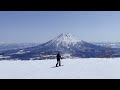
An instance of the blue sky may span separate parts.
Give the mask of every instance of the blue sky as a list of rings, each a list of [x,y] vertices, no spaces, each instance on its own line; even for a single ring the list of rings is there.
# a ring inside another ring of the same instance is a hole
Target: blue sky
[[[13,43],[32,42],[36,43],[39,42],[39,43],[48,41],[48,40],[52,39],[58,35],[62,33],[69,33],[76,36],[82,40],[90,42],[120,42],[120,11],[0,11],[0,42]]]

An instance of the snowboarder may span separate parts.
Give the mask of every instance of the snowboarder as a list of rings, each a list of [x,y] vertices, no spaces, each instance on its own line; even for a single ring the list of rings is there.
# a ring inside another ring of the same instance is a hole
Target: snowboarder
[[[61,62],[60,59],[62,59],[60,54],[59,51],[56,57],[57,57],[57,62],[56,66],[57,68],[59,63],[59,66],[61,66]]]

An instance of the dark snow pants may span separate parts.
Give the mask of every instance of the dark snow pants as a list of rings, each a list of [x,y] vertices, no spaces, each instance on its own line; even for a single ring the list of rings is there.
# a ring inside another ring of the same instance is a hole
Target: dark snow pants
[[[58,64],[60,65],[58,66],[61,66],[61,62],[58,58],[56,66],[57,68]]]

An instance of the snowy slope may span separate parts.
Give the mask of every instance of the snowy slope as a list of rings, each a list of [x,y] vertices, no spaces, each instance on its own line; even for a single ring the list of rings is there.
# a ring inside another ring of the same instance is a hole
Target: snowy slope
[[[21,61],[0,61],[0,79],[120,79],[120,58],[111,59],[107,59],[93,58],[87,59],[83,58],[85,59],[64,59],[63,58],[62,63],[64,66],[55,68],[54,67],[56,63],[56,61],[55,59],[51,60],[39,60]]]

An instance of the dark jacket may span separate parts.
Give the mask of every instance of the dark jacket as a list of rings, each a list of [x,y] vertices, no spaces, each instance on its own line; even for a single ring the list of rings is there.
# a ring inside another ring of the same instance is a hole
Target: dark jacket
[[[59,54],[57,54],[57,60],[60,60],[61,59],[61,55]]]

